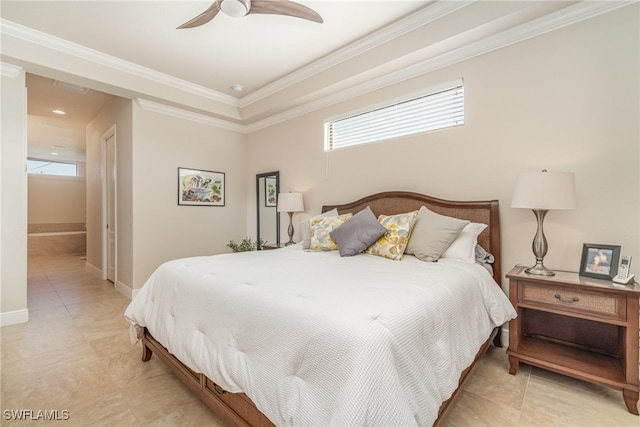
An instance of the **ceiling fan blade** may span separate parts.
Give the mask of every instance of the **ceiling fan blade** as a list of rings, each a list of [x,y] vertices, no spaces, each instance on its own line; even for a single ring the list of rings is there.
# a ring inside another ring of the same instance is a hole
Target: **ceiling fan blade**
[[[218,1],[214,1],[214,3],[207,9],[199,15],[185,23],[176,28],[181,29],[197,27],[207,23],[213,19],[217,15],[220,10],[219,3]]]
[[[249,14],[271,14],[291,16],[300,18],[320,23],[324,22],[323,21],[322,17],[316,12],[306,6],[287,0],[252,0]]]

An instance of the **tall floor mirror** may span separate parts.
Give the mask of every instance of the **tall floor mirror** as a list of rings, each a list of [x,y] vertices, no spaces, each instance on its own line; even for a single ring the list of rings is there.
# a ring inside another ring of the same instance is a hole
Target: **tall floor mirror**
[[[260,242],[260,239],[267,242],[266,246],[278,246],[280,243],[280,219],[277,210],[277,199],[279,191],[279,171],[263,173],[256,175],[257,213],[257,241]],[[264,248],[258,247],[259,251]]]

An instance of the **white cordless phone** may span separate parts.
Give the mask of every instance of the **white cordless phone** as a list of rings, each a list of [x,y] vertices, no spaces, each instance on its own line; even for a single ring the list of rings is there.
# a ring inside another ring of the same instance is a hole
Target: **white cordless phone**
[[[630,264],[631,260],[631,256],[627,255],[623,255],[622,254],[617,276],[616,275],[613,279],[614,282],[623,284],[627,284],[633,281],[635,275],[629,273]]]

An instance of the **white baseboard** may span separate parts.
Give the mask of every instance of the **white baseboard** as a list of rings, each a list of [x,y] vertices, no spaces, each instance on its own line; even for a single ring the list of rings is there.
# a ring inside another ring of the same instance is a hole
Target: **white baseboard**
[[[125,296],[130,300],[137,292],[137,290],[134,290],[123,282],[116,280],[114,285],[115,289]],[[86,269],[90,271],[95,274],[98,278],[103,279],[103,271],[100,269],[88,263],[85,264]]]
[[[138,290],[134,290],[122,282],[116,280],[115,287],[118,291],[129,299],[131,300],[137,291]]]
[[[29,313],[28,309],[23,309],[21,310],[12,311],[10,312],[0,313],[0,327],[2,327],[21,323],[25,323],[29,321]]]
[[[85,268],[90,271],[99,278],[101,279],[103,278],[103,274],[102,270],[87,262],[85,264]]]

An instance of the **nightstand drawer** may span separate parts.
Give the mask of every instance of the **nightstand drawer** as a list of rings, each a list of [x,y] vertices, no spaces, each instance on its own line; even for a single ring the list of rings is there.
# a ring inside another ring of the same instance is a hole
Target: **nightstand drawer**
[[[626,320],[626,297],[617,295],[610,295],[603,293],[594,293],[560,287],[546,285],[542,286],[535,283],[531,283],[523,282],[518,296],[519,302],[553,308],[557,308],[565,311],[613,319]]]

